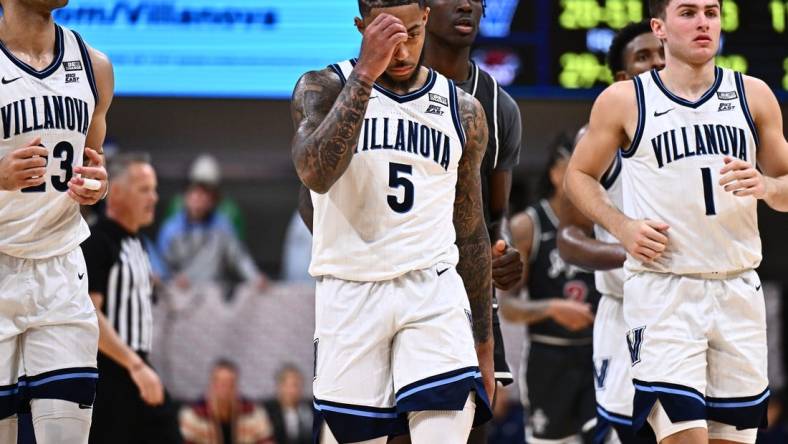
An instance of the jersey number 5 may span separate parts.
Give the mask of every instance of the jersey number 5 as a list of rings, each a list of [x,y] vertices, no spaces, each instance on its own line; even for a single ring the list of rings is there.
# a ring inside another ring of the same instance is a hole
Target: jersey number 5
[[[52,152],[53,156],[60,159],[60,169],[64,171],[64,177],[61,179],[60,175],[53,175],[51,178],[52,186],[58,191],[63,192],[67,191],[69,182],[73,175],[74,148],[69,142],[63,141],[55,146]],[[38,186],[28,187],[21,190],[21,192],[46,192],[46,181]]]
[[[397,196],[393,195],[387,195],[387,201],[390,207],[397,213],[406,213],[412,209],[414,198],[414,184],[406,177],[403,175],[412,176],[412,166],[398,163],[390,163],[389,167],[389,186],[392,188],[404,188],[404,195],[402,201],[399,201]]]

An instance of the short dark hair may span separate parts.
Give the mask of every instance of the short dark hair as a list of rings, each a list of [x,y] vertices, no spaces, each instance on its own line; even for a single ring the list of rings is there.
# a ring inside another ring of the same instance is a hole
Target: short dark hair
[[[418,4],[420,8],[425,8],[425,0],[358,0],[359,11],[362,17],[367,17],[373,8],[384,8],[400,6],[414,3]]]
[[[114,155],[108,162],[108,172],[110,179],[121,176],[126,173],[131,166],[135,164],[150,164],[151,162],[150,155],[145,152],[125,152]]]
[[[572,139],[567,133],[562,131],[554,139],[548,149],[549,154],[547,163],[539,184],[541,198],[551,198],[555,193],[555,188],[551,180],[550,173],[553,168],[560,160],[570,158],[574,148]]]
[[[294,364],[290,363],[286,363],[281,367],[278,370],[276,374],[276,382],[280,384],[288,373],[292,373],[296,374],[303,379],[303,375],[300,369]]]
[[[665,19],[665,12],[671,0],[649,0],[649,10],[651,18],[658,18]],[[718,0],[721,9],[722,8],[723,0]]]
[[[238,366],[234,362],[227,358],[219,358],[214,362],[213,366],[212,371],[222,368],[227,369],[231,371],[237,375],[239,372]]]
[[[625,66],[624,53],[627,46],[630,42],[641,35],[653,32],[648,20],[643,21],[631,23],[627,25],[618,32],[613,39],[607,55],[607,60],[608,64],[614,76],[618,72],[626,70]]]

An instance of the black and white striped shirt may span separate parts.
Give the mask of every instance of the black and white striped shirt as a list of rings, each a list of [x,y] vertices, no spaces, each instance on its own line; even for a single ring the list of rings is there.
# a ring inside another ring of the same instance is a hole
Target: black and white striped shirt
[[[146,353],[150,351],[152,340],[152,291],[151,268],[147,254],[139,237],[126,231],[122,226],[106,217],[91,227],[91,237],[82,244],[82,248],[87,266],[90,293],[101,293],[104,298],[102,310],[105,315],[122,340],[133,350]]]

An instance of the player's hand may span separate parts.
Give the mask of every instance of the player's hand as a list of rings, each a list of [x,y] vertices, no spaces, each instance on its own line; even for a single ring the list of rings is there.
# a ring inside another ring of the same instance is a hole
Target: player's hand
[[[491,402],[491,408],[495,389],[494,350],[494,340],[491,334],[490,338],[486,341],[482,343],[476,343],[476,349],[479,366],[482,377],[482,381],[489,401]]]
[[[628,253],[635,257],[639,261],[648,263],[658,260],[667,248],[668,238],[666,234],[670,226],[662,222],[650,220],[628,220],[625,224],[617,237]]]
[[[395,50],[401,44],[407,41],[408,37],[407,29],[400,19],[386,13],[382,13],[378,16],[365,28],[362,41],[360,56],[354,70],[364,80],[372,83],[383,74],[389,65]]]
[[[81,205],[92,205],[98,202],[104,196],[108,186],[108,176],[104,164],[103,157],[96,151],[91,148],[85,147],[85,154],[90,160],[89,166],[79,166],[74,168],[75,176],[68,182],[68,196]],[[86,187],[84,178],[97,180],[101,183],[99,189],[95,190]]]
[[[48,150],[41,145],[41,137],[36,137],[27,146],[8,152],[4,157],[0,158],[0,190],[9,191],[15,191],[23,188],[41,185],[46,179],[46,170]]]
[[[570,331],[578,331],[589,327],[594,322],[594,316],[588,303],[583,303],[571,300],[561,299],[552,299],[547,312],[553,320]]]
[[[726,155],[724,159],[725,165],[720,171],[721,178],[719,184],[724,187],[724,191],[731,192],[736,196],[751,196],[757,199],[763,199],[766,195],[766,182],[764,177],[751,163],[738,159]]]
[[[153,406],[161,405],[164,401],[164,388],[158,376],[153,369],[141,362],[130,370],[130,375],[135,384],[139,389],[141,397],[146,404]]]
[[[498,240],[492,247],[492,277],[495,287],[504,290],[511,290],[519,283],[522,277],[523,269],[523,265],[520,254],[518,250],[508,245],[502,240]]]

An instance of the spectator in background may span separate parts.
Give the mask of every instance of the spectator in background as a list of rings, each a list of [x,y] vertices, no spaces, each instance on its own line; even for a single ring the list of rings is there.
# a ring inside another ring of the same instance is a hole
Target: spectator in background
[[[87,268],[89,292],[97,311],[99,328],[98,365],[99,375],[90,436],[90,443],[136,444],[155,443],[181,443],[177,419],[177,411],[167,397],[160,379],[149,363],[147,354],[151,351],[153,323],[151,307],[152,299],[151,268],[138,231],[153,222],[155,206],[158,199],[156,174],[145,154],[118,154],[108,166],[112,180],[106,204],[106,212],[91,229],[91,236],[83,243],[82,248]]]
[[[286,364],[277,374],[277,398],[265,401],[264,406],[272,423],[276,444],[308,444],[312,442],[312,406],[303,398],[304,377],[298,368],[291,364]],[[303,225],[299,219],[299,224]]]
[[[247,400],[241,398],[238,392],[238,369],[231,361],[221,360],[213,366],[209,387],[204,399],[189,407],[182,409],[180,416],[181,430],[187,444],[274,444],[273,435],[268,417],[262,408]]]
[[[312,239],[312,234],[302,220],[298,212],[295,212],[291,218],[286,232],[283,250],[282,279],[287,282],[304,282],[313,283],[314,281],[308,270],[311,261]]]
[[[240,280],[255,283],[261,288],[266,287],[267,279],[260,271],[244,246],[239,239],[229,219],[222,213],[217,210],[220,196],[218,186],[218,169],[212,174],[210,168],[198,169],[193,173],[184,197],[184,207],[165,222],[160,230],[158,240],[158,248],[168,270],[158,272],[162,276],[173,278],[179,287],[187,288],[197,283],[212,282],[223,284],[232,284]]]
[[[217,160],[211,154],[200,154],[192,163],[189,170],[188,178],[191,183],[201,183],[210,184],[218,190],[221,184],[221,169]],[[239,239],[245,240],[245,232],[246,222],[238,205],[232,198],[225,196],[220,196],[216,211],[224,216],[230,221],[235,233]],[[178,195],[172,199],[165,213],[165,219],[168,219],[183,209],[184,205],[184,195]]]

